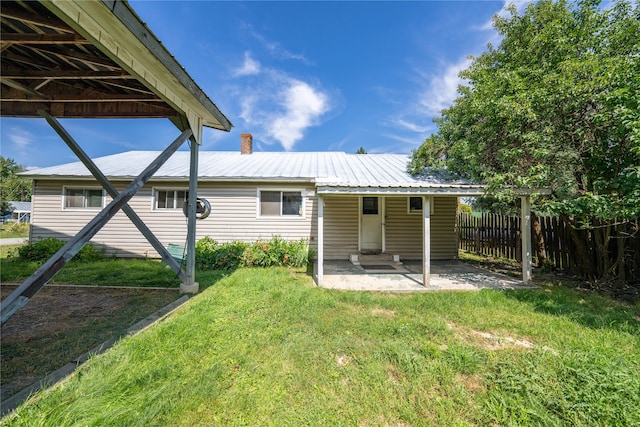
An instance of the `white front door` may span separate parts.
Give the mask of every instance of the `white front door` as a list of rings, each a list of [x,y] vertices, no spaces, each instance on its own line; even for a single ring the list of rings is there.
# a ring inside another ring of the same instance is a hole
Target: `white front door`
[[[382,252],[382,209],[380,197],[362,197],[361,209],[360,213],[361,223],[360,250],[362,252]]]

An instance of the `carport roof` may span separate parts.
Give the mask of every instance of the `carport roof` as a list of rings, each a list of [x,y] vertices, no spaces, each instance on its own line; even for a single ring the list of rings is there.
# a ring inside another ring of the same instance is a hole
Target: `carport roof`
[[[315,184],[319,194],[437,194],[482,195],[487,190],[484,186],[453,179],[442,173],[435,173],[412,176],[407,171],[409,155],[393,154],[348,154],[341,152],[255,152],[251,154],[242,154],[238,152],[209,152],[201,151],[199,157],[198,173],[200,182],[211,181],[246,181],[269,182],[306,182]],[[131,151],[93,159],[96,164],[108,178],[113,180],[134,178],[144,166],[159,153],[153,151]],[[28,171],[21,175],[37,179],[91,179],[90,173],[82,163],[76,162],[62,165]],[[174,154],[155,174],[153,180],[184,181],[188,180],[189,164],[189,153],[180,151]]]
[[[79,1],[57,0],[36,2],[3,0],[1,10],[1,94],[0,115],[16,117],[39,117],[39,109],[59,118],[108,118],[155,117],[170,118],[181,131],[198,124],[227,131],[233,126],[124,0]]]

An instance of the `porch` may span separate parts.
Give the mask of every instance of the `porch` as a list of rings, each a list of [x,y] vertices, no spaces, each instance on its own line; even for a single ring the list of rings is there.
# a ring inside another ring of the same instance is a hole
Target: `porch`
[[[483,270],[455,260],[431,262],[431,277],[429,286],[423,286],[423,261],[405,261],[401,263],[390,261],[378,261],[371,263],[356,265],[347,260],[324,260],[324,279],[321,286],[325,288],[345,290],[392,291],[471,291],[485,289],[503,290],[508,289],[535,289],[537,286],[524,284],[521,279]]]

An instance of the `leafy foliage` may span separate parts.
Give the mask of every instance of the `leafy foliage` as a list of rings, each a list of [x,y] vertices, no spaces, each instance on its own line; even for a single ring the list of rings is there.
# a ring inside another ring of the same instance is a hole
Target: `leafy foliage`
[[[260,241],[249,244],[244,242],[233,242],[220,244],[208,236],[196,242],[196,265],[201,269],[224,270],[232,270],[242,267],[271,267],[275,266],[302,267],[307,265],[311,258],[311,253],[306,240],[302,239],[298,241],[287,241],[278,236],[274,236],[270,241]]]
[[[0,155],[0,198],[2,205],[0,208],[2,216],[11,212],[4,210],[8,208],[7,202],[12,201],[29,201],[31,198],[31,184],[29,180],[20,177],[16,174],[25,170],[22,166],[17,164],[12,158],[6,158]]]
[[[27,244],[18,248],[18,253],[21,258],[32,261],[42,262],[47,260],[63,247],[65,243],[59,239],[51,238],[45,238],[32,243]],[[79,252],[74,256],[73,260],[80,261],[95,261],[103,258],[105,256],[90,244],[85,244]]]
[[[451,108],[444,110],[437,120],[439,132],[429,137],[415,153],[409,170],[417,173],[426,166],[444,166],[461,176],[488,184],[497,195],[507,198],[511,195],[504,187],[549,187],[554,192],[548,204],[557,211],[569,215],[588,215],[603,219],[640,217],[640,19],[640,7],[619,0],[609,9],[600,8],[597,1],[574,3],[546,0],[530,4],[522,16],[512,6],[509,17],[494,17],[494,26],[503,39],[498,47],[489,46],[488,51],[474,59],[470,67],[461,73],[467,84],[459,88],[460,95]]]
[[[622,219],[636,225],[640,214],[640,36],[640,4],[617,0],[610,8],[601,8],[598,1],[570,2],[544,0],[529,4],[521,16],[512,5],[508,17],[494,16],[494,27],[502,38],[498,47],[491,46],[459,75],[466,81],[453,105],[435,120],[440,128],[415,151],[408,170],[419,174],[424,168],[442,167],[462,177],[488,185],[492,197],[484,201],[493,208],[504,212],[513,198],[513,188],[550,188],[551,195],[532,199],[535,210],[550,211],[560,215],[565,223],[570,225],[581,273],[590,280],[610,279],[615,272],[620,283],[624,282],[624,264],[633,261],[626,250],[628,239],[639,239],[637,231],[631,235],[615,235],[616,223]],[[589,230],[584,240],[574,231],[580,228]]]

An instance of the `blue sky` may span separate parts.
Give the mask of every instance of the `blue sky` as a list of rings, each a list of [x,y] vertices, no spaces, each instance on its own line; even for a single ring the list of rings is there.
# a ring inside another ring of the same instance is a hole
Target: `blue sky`
[[[133,8],[235,127],[229,133],[205,128],[202,150],[239,151],[241,133],[253,133],[255,151],[337,151],[354,152],[361,146],[371,153],[409,153],[437,129],[432,119],[455,99],[459,71],[469,64],[468,55],[480,55],[489,43],[499,43],[490,18],[497,13],[504,13],[505,1],[305,2],[131,1]],[[66,119],[61,122],[89,155],[95,157],[131,150],[161,150],[177,136],[178,130],[167,120]],[[41,167],[75,161],[75,157],[43,119],[1,118],[1,154],[26,167]]]

